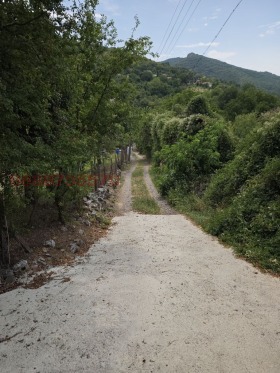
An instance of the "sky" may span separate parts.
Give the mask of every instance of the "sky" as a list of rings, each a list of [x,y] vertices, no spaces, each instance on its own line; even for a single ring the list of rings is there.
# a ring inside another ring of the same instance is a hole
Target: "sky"
[[[185,57],[191,52],[213,58],[241,67],[258,71],[267,71],[280,76],[280,0],[242,0],[236,9],[235,8],[241,0],[100,0],[96,10],[96,16],[103,14],[109,20],[113,19],[120,39],[126,39],[130,37],[135,23],[134,17],[136,14],[141,22],[134,37],[149,36],[154,45],[152,51],[160,55],[154,60],[159,61],[175,57]],[[234,9],[235,10],[229,20],[224,24]]]

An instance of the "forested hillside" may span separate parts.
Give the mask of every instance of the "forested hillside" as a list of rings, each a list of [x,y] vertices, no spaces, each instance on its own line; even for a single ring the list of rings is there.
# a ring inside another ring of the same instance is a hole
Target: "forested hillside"
[[[148,107],[150,108],[155,106],[164,97],[176,94],[180,92],[185,88],[196,81],[196,75],[189,70],[177,68],[173,68],[168,65],[160,64],[145,58],[133,66],[126,69],[122,77],[130,86],[134,104],[137,107],[143,108]]]
[[[194,72],[207,77],[213,78],[238,85],[251,84],[255,85],[256,87],[272,93],[280,95],[280,77],[274,74],[267,72],[259,72],[234,66],[218,60],[203,56],[191,52],[186,58],[174,58],[163,61],[173,67],[184,68],[189,69]]]

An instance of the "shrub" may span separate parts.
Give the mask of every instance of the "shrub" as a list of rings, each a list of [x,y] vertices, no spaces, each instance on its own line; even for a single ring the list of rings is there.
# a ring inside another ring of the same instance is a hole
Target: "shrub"
[[[225,130],[223,123],[216,123],[212,122],[199,131],[193,136],[179,139],[175,144],[168,146],[164,146],[162,150],[155,154],[155,163],[160,166],[160,189],[163,194],[167,194],[172,189],[178,186],[182,187],[187,191],[194,190],[200,194],[204,191],[208,179],[213,172],[222,166],[221,160],[227,156],[220,153],[222,149],[221,144],[223,140]]]
[[[209,115],[210,111],[209,106],[204,96],[199,95],[191,99],[187,107],[186,111],[186,115],[188,116],[194,114],[202,114]]]
[[[164,125],[161,132],[161,142],[162,146],[167,145],[171,145],[173,144],[178,140],[180,133],[181,120],[177,118],[173,118],[169,120],[164,124]]]
[[[212,180],[206,192],[205,197],[212,205],[227,205],[241,190],[244,184],[251,178],[259,174],[266,164],[266,160],[280,155],[280,113],[276,113],[271,116],[269,121],[266,121],[263,128],[257,129],[247,136],[243,142],[241,152],[235,156],[233,160],[231,161],[221,170],[217,174]]]

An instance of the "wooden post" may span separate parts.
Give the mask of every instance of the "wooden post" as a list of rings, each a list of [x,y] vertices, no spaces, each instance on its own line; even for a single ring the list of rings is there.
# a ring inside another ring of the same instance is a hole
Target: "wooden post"
[[[113,161],[111,157],[110,173],[110,178],[112,181],[113,175]]]
[[[105,185],[107,180],[106,179],[106,168],[104,164],[103,165],[104,178],[104,182],[103,185]]]
[[[98,164],[98,189],[100,187],[101,181],[101,175],[100,164]]]

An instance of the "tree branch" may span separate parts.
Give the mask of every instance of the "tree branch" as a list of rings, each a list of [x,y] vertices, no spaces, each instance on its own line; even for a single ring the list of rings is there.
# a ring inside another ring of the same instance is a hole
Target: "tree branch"
[[[3,26],[2,25],[1,30],[9,29],[8,28],[16,26],[24,26],[33,22],[42,17],[45,13],[46,12],[41,12],[40,14],[33,18],[26,21],[26,22],[20,23],[18,22],[14,22]]]

